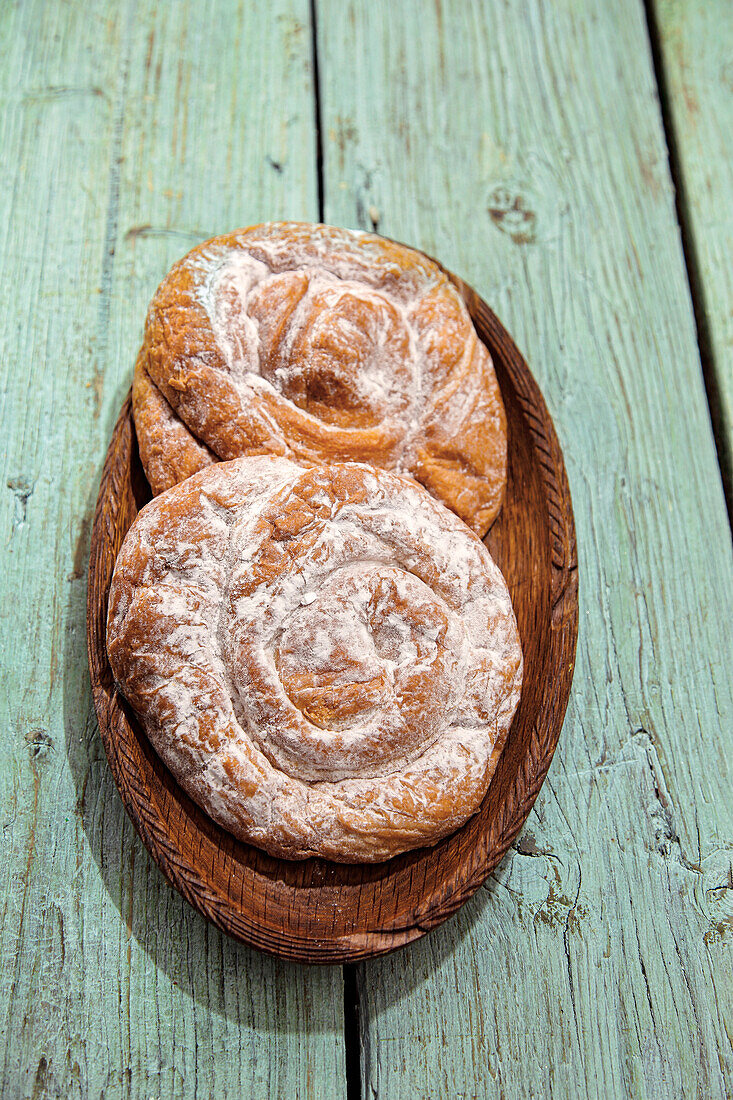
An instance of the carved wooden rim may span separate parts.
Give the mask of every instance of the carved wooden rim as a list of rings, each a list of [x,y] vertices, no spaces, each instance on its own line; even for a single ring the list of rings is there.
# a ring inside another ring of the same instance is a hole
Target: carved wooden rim
[[[158,758],[114,687],[105,642],[108,591],[116,557],[127,529],[149,492],[138,458],[129,395],[124,404],[112,436],[103,469],[92,534],[87,609],[87,640],[93,696],[105,751],[123,803],[144,844],[169,881],[203,915],[228,934],[272,954],[304,962],[340,963],[376,956],[417,939],[451,915],[475,892],[501,859],[523,825],[547,773],[559,737],[571,685],[578,628],[577,561],[573,512],[561,448],[539,389],[514,342],[485,302],[466,284],[448,273],[465,299],[478,332],[494,359],[510,426],[510,475],[513,487],[505,511],[512,513],[502,528],[502,516],[486,539],[509,581],[525,652],[525,686],[520,706],[492,784],[479,813],[460,830],[431,849],[420,849],[382,864],[346,866],[315,859],[296,864],[275,859],[235,840],[206,816],[179,787]],[[524,541],[513,539],[521,527]]]

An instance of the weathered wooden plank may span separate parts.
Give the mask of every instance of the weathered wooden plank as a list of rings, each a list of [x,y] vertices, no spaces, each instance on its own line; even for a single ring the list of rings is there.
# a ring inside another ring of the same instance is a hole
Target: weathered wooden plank
[[[0,317],[0,413],[3,423],[0,563],[3,683],[0,694],[3,855],[0,877],[2,904],[0,1093],[9,1097],[343,1096],[342,974],[287,966],[236,945],[210,928],[166,885],[132,831],[111,781],[90,707],[84,627],[89,522],[108,434],[128,383],[147,301],[170,261],[203,234],[271,215],[315,216],[317,195],[307,0],[282,0],[266,5],[226,2],[165,4],[84,2],[3,4],[0,20]]]
[[[725,0],[654,0],[653,8],[677,163],[681,171],[680,196],[695,268],[693,278],[700,297],[714,389],[712,414],[728,484],[729,508],[733,491],[733,269],[733,158],[731,154],[731,135],[733,131],[733,10]]]
[[[731,554],[725,512],[710,430],[642,5],[635,0],[510,4],[445,0],[430,4],[322,0],[318,7],[326,220],[378,230],[427,249],[474,284],[519,340],[545,393],[566,453],[576,514],[580,558],[581,631],[573,696],[564,733],[546,785],[519,844],[485,888],[451,923],[412,948],[360,969],[364,1093],[368,1096],[683,1096],[722,1097],[733,1085],[730,1037],[731,984],[725,960],[733,931],[733,808],[730,797],[731,722]]]

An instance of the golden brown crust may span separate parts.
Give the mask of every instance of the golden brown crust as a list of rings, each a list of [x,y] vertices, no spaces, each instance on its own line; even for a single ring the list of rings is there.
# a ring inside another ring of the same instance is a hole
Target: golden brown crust
[[[164,761],[190,795],[225,829],[277,856],[299,859],[315,854],[343,862],[377,861],[437,840],[455,830],[477,810],[489,784],[517,705],[522,677],[522,656],[508,590],[484,545],[460,521],[411,479],[354,463],[305,469],[278,457],[254,457],[212,465],[154,499],[139,514],[120,550],[110,591],[106,646],[114,676]]]
[[[155,495],[171,487],[216,461],[216,456],[203,444],[196,439],[176,414],[151,380],[145,368],[145,351],[141,351],[136,362],[133,378],[132,403],[141,460],[152,490]]]
[[[151,302],[141,356],[145,370],[173,414],[174,433],[165,417],[134,414],[145,468],[152,453],[162,464],[170,438],[186,451],[186,461],[167,462],[167,478],[195,463],[196,453],[186,444],[197,441],[219,459],[266,453],[283,455],[301,464],[353,460],[412,474],[483,536],[501,507],[506,475],[506,419],[489,353],[477,338],[461,297],[441,270],[418,252],[372,235],[301,223],[270,223],[206,241],[175,265]]]

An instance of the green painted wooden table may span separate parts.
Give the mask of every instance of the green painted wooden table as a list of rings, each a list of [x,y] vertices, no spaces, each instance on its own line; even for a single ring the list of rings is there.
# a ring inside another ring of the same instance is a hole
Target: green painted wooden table
[[[733,1092],[732,559],[721,469],[730,473],[733,384],[733,12],[727,0],[434,0],[85,0],[5,0],[0,9],[0,407],[2,418],[2,655],[1,1076],[3,1097],[384,1097],[725,1097]],[[167,886],[126,819],[108,771],[91,707],[85,650],[84,609],[90,522],[105,445],[130,379],[147,301],[172,261],[200,239],[237,226],[285,216],[376,229],[424,248],[473,284],[516,336],[543,390],[565,449],[577,521],[581,584],[581,627],[575,681],[562,739],[545,786],[518,842],[478,895],[453,919],[413,947],[356,968],[311,969],[280,963],[229,941],[206,924]]]

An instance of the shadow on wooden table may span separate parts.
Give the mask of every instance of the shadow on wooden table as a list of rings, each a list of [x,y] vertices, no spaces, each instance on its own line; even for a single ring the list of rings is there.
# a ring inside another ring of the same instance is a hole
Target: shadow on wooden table
[[[92,702],[86,655],[86,572],[98,481],[96,476],[78,530],[75,546],[75,584],[69,586],[64,627],[64,722],[67,758],[76,792],[76,814],[99,872],[102,886],[122,919],[119,927],[106,929],[104,934],[119,940],[119,970],[134,966],[134,956],[126,952],[131,937],[170,981],[198,1003],[224,1016],[238,1020],[242,1007],[224,995],[224,982],[197,981],[188,960],[192,952],[203,962],[197,968],[208,975],[210,968],[232,974],[260,971],[262,981],[277,979],[282,981],[320,969],[271,958],[222,934],[186,903],[168,883],[144,847],[125,812],[105,757]],[[407,996],[439,967],[480,916],[489,896],[481,892],[443,927],[443,931],[399,952],[404,973],[398,999]],[[419,967],[412,967],[408,955],[416,949],[424,957]]]

